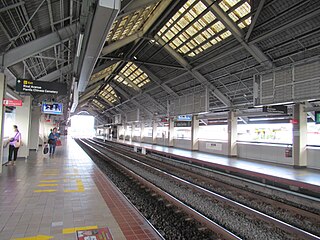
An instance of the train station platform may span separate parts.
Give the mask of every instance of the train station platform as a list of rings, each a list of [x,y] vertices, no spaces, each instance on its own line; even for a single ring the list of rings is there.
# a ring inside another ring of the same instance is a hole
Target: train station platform
[[[320,189],[320,170],[309,169],[305,168],[300,169],[296,169],[291,166],[287,166],[282,164],[278,164],[267,162],[232,157],[232,158],[226,156],[196,151],[192,151],[183,149],[152,144],[119,140],[116,142],[131,146],[135,146],[138,148],[145,148],[147,152],[151,152],[168,157],[195,163],[202,166],[208,166],[214,169],[239,176],[261,181],[261,182],[276,186],[285,187],[292,190],[303,193],[310,193],[319,197]]]
[[[84,239],[76,236],[76,231],[95,229],[100,235],[99,239],[113,239],[117,240],[128,239],[159,239],[158,235],[146,221],[99,169],[85,152],[77,145],[72,138],[62,140],[63,146],[57,148],[54,156],[45,158],[41,152],[31,152],[28,160],[18,160],[15,166],[3,166],[3,172],[0,177],[0,240],[20,240],[71,239]]]

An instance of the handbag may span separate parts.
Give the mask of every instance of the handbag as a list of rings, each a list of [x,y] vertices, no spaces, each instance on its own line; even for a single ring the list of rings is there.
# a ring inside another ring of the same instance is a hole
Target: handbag
[[[56,146],[62,146],[61,140],[59,139],[57,140],[56,141]]]
[[[18,139],[14,144],[15,149],[16,148],[19,148],[21,144],[21,143]]]
[[[49,150],[48,144],[45,144],[44,148],[43,149],[43,153],[44,155],[48,154]]]

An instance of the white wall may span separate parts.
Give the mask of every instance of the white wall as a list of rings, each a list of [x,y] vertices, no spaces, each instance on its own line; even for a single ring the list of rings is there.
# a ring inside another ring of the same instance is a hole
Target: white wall
[[[17,125],[22,137],[22,144],[20,147],[18,151],[18,157],[28,158],[29,154],[29,149],[30,135],[31,115],[31,102],[32,100],[30,96],[26,96],[23,100],[23,104],[21,107],[17,107],[15,111],[16,111],[15,116],[16,125]]]
[[[184,139],[174,139],[174,147],[179,148],[185,149],[189,149],[190,151],[191,147],[191,140],[189,139],[190,140]]]
[[[310,147],[308,147],[307,150],[307,165],[309,168],[320,169],[320,148]]]
[[[199,151],[211,153],[217,154],[228,155],[228,145],[226,141],[211,141],[199,140]]]
[[[262,144],[242,143],[238,143],[238,157],[243,158],[258,160],[276,163],[280,164],[293,165],[293,161],[292,157],[285,157],[285,152],[286,146],[284,145],[278,145]]]

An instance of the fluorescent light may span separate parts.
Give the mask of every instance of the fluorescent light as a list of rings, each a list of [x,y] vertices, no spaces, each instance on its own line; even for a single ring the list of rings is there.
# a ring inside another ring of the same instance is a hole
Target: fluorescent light
[[[82,33],[80,33],[78,41],[77,52],[76,53],[76,57],[79,57],[80,55],[82,43],[84,34]]]

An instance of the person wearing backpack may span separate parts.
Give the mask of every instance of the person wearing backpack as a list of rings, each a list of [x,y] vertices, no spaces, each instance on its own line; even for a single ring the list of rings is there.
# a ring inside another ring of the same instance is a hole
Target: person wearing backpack
[[[49,154],[52,155],[55,153],[56,143],[59,137],[59,134],[57,132],[57,128],[55,127],[49,135],[48,137],[49,149]]]
[[[12,136],[9,140],[9,149],[8,162],[4,165],[6,166],[15,165],[15,162],[17,158],[19,148],[21,144],[21,134],[18,129],[17,125],[13,125],[14,133],[13,138]],[[13,162],[12,159],[12,155],[13,157]]]

